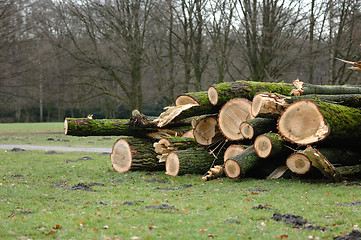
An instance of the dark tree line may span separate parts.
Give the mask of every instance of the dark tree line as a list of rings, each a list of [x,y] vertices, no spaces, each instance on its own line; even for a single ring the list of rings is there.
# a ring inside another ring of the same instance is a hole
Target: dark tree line
[[[361,55],[361,35],[360,28],[361,22],[360,1],[342,0],[309,1],[283,0],[121,0],[37,0],[0,0],[0,121],[61,121],[66,116],[85,116],[89,113],[105,118],[127,117],[131,110],[138,109],[150,115],[159,113],[164,107],[172,104],[176,96],[182,92],[206,90],[212,83],[242,79],[257,81],[291,81],[298,78],[305,82],[320,84],[360,84],[360,73],[352,71],[336,59],[359,60]]]

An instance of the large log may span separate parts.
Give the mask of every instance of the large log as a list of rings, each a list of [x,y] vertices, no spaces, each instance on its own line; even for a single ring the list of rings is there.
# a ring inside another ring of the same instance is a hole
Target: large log
[[[222,164],[223,158],[220,157],[216,158],[204,148],[193,148],[191,149],[175,151],[170,152],[166,160],[166,174],[172,176],[188,174],[206,174],[207,172],[212,166]]]
[[[298,96],[293,96],[291,97],[273,93],[259,93],[255,95],[252,101],[252,107],[251,112],[253,116],[262,117],[266,117],[271,118],[278,117],[285,109],[290,104],[297,101],[305,99],[309,100],[326,102],[338,104],[356,108],[361,108],[361,94],[349,94],[327,95],[317,95],[313,94]]]
[[[229,82],[219,83],[212,86],[208,88],[208,97],[211,104],[215,105],[220,106],[224,104],[231,99],[236,98],[245,98],[251,101],[256,93],[260,92],[272,92],[279,93],[285,95],[290,95],[293,88],[294,88],[292,84],[286,83],[264,82],[245,81],[241,80],[243,81]]]
[[[251,102],[244,98],[235,98],[230,100],[225,104],[224,104],[219,112],[218,119],[218,125],[223,135],[227,138],[234,141],[240,140],[244,139],[244,138],[240,131],[240,127],[241,123],[254,118],[251,114]]]
[[[341,146],[357,145],[361,140],[361,114],[361,110],[341,105],[323,102],[322,101],[300,100],[289,105],[279,119],[278,124],[279,133],[288,141],[301,145],[307,145],[324,140],[319,144],[326,143]]]
[[[247,139],[253,139],[262,134],[272,131],[276,131],[277,130],[276,123],[277,125],[277,121],[276,119],[268,118],[260,118],[256,117],[258,118],[251,119],[245,122],[242,122],[240,126],[240,131],[244,138]]]
[[[149,139],[139,138],[134,138],[131,137],[127,138],[121,138],[117,140],[114,144],[110,157],[114,170],[121,173],[131,170],[156,171],[164,169],[165,164],[159,162],[156,156],[153,146],[153,142]]]
[[[152,124],[145,126],[135,126],[129,125],[129,120],[123,119],[99,119],[77,118],[66,118],[64,122],[64,131],[65,135],[80,136],[132,136],[144,138],[150,137],[151,138],[158,138],[174,136],[180,136],[191,128],[191,126],[184,126],[176,124],[168,129],[159,129],[156,125]]]

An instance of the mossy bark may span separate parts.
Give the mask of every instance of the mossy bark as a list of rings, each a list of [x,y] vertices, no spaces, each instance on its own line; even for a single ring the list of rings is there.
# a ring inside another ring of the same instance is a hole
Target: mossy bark
[[[348,94],[361,94],[361,87],[359,86],[354,86],[334,85],[316,85],[304,83],[302,88],[303,92],[302,94],[325,94],[329,95]]]
[[[208,170],[209,170],[211,166],[218,165],[222,164],[223,159],[222,157],[218,157],[217,159],[204,148],[198,148],[194,149],[195,148],[192,149],[182,150],[171,152],[177,154],[177,156],[179,160],[179,167],[178,174],[176,175],[193,174],[206,174]],[[168,160],[167,158],[166,165],[168,164]]]
[[[192,126],[175,126],[170,129],[161,129],[156,127],[155,125],[151,127],[142,127],[130,126],[126,124],[130,121],[126,119],[98,119],[76,118],[66,118],[64,122],[65,134],[75,136],[133,136],[145,138],[152,137],[151,135],[147,136],[147,134],[153,134],[155,138],[162,135],[162,133],[170,135],[181,135],[185,132],[189,130]]]
[[[360,165],[347,166],[337,167],[335,168],[337,173],[344,177],[354,176],[356,177],[360,177],[361,175],[361,165],[359,164]]]
[[[337,104],[328,103],[317,100],[319,101],[314,101],[317,105],[325,120],[330,129],[330,134],[319,144],[332,144],[339,147],[344,146],[348,147],[351,145],[358,145],[361,141],[361,110]]]
[[[237,163],[240,169],[240,172],[238,176],[233,176],[230,178],[240,178],[245,177],[246,173],[258,164],[262,159],[258,157],[255,151],[253,146],[250,146],[244,151],[238,155],[230,158],[225,162],[225,172],[228,177],[232,176],[229,173],[230,169],[227,170],[228,165],[227,162],[230,161]]]
[[[210,87],[217,91],[218,97],[218,101],[216,105],[220,106],[224,104],[229,100],[237,97],[241,98],[245,98],[251,101],[255,95],[260,92],[268,92],[277,93],[289,96],[293,88],[294,88],[292,84],[286,83],[264,82],[260,82],[248,81],[240,80],[242,81],[219,83]]]
[[[336,148],[332,147],[334,148],[317,148],[317,149],[323,156],[327,158],[327,160],[335,166],[341,166],[339,165],[345,166],[356,165],[361,164],[361,154],[358,152],[353,152],[352,150],[348,150],[341,148]]]
[[[169,147],[171,147],[173,151],[174,150],[183,150],[191,148],[198,148],[199,146],[199,145],[195,140],[194,138],[175,137],[166,137],[162,139],[164,139],[169,142]]]
[[[184,93],[178,96],[177,99],[181,98],[184,97],[189,98],[193,100],[200,105],[209,105],[211,104],[208,98],[207,92],[206,91],[202,91],[200,92],[194,92]],[[177,104],[177,100],[176,101],[176,106]]]

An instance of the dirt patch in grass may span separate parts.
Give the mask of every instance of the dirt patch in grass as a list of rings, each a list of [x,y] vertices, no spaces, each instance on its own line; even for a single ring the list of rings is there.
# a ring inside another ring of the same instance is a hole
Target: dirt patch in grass
[[[355,202],[345,203],[336,203],[336,205],[341,206],[356,206],[361,205],[361,201],[353,201]]]
[[[170,206],[167,204],[163,204],[161,205],[151,205],[146,207],[146,209],[154,209],[169,210],[175,210],[175,207],[174,206]]]
[[[182,188],[189,188],[194,186],[190,184],[183,184],[178,187],[170,188],[155,187],[154,189],[157,190],[162,190],[167,191],[178,190]]]
[[[144,201],[132,201],[128,202],[124,202],[123,205],[127,205],[130,206],[135,204],[144,203]]]
[[[337,240],[360,240],[361,238],[361,232],[356,230],[353,230],[350,234],[341,236],[338,236],[333,239]]]
[[[296,228],[308,230],[316,230],[325,231],[328,230],[324,227],[316,226],[312,223],[310,223],[306,220],[304,220],[302,216],[295,215],[291,214],[286,214],[282,215],[282,214],[275,212],[277,213],[274,213],[271,219],[275,220],[276,221],[282,221],[289,225],[291,225]]]

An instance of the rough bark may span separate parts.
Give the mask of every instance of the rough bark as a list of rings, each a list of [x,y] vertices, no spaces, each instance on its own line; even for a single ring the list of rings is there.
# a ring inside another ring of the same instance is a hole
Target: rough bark
[[[156,171],[164,169],[164,163],[159,163],[154,150],[153,145],[153,141],[148,139],[140,138],[134,138],[131,137],[127,138],[121,138],[117,140],[114,144],[110,157],[114,170],[121,173],[131,170]]]
[[[225,104],[224,104],[219,112],[218,121],[219,127],[223,135],[227,138],[234,141],[240,140],[244,138],[240,131],[240,127],[241,123],[254,118],[250,113],[251,109],[251,102],[244,98],[235,98],[230,100]]]
[[[361,110],[340,105],[320,101],[300,100],[289,105],[279,119],[278,124],[279,133],[287,140],[302,145],[306,145],[321,141],[319,144],[331,144],[341,146],[357,145],[361,140]]]
[[[229,82],[219,83],[209,87],[208,92],[208,97],[211,104],[220,106],[224,104],[229,100],[235,98],[245,98],[251,101],[255,95],[259,92],[272,92],[279,93],[285,95],[290,95],[293,88],[294,88],[292,84],[286,83],[265,82],[243,81],[238,81],[234,82]]]
[[[258,118],[251,119],[245,122],[241,123],[240,127],[240,131],[241,133],[245,139],[253,139],[262,134],[272,131],[276,131],[277,130],[276,123],[277,125],[277,121],[276,119],[268,118],[260,118],[256,117]]]
[[[255,139],[254,144],[254,149],[257,155],[261,158],[266,158],[274,156],[278,154],[287,154],[287,155],[293,150],[288,146],[287,145],[287,141],[283,140],[282,136],[276,133],[266,133],[261,135],[260,135]]]
[[[358,165],[348,166],[336,167],[335,169],[337,173],[343,177],[356,176],[358,176],[359,177],[361,173],[361,166],[360,164]]]
[[[200,144],[201,145],[207,146],[223,140],[224,138],[218,127],[217,117],[209,116],[211,117],[205,117],[201,119],[198,120],[193,130],[193,134],[196,142]]]
[[[251,146],[241,153],[233,157],[227,159],[224,165],[224,169],[225,173],[229,178],[234,179],[240,178],[244,177],[247,172],[248,171],[257,165],[260,160],[261,160],[257,155],[254,150],[254,146]]]
[[[213,166],[222,164],[222,158],[217,159],[204,148],[198,148],[196,149],[189,149],[185,150],[173,151],[169,153],[166,162],[166,174],[172,176],[188,174],[205,174]]]
[[[161,129],[153,125],[148,125],[148,127],[144,127],[136,126],[129,125],[129,120],[123,119],[98,119],[76,118],[65,118],[64,125],[65,135],[80,136],[132,136],[144,138],[148,137],[153,138],[160,138],[168,136],[179,136],[190,129],[192,126],[184,126],[176,124],[172,129]]]

